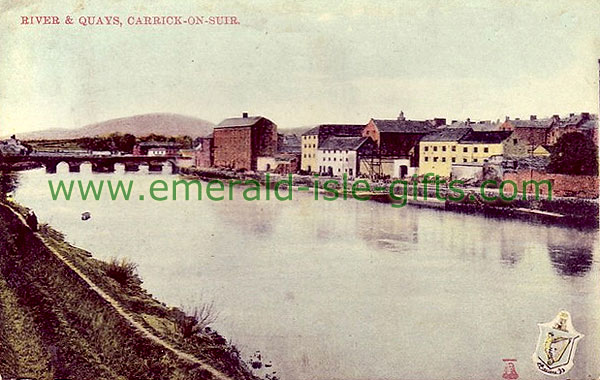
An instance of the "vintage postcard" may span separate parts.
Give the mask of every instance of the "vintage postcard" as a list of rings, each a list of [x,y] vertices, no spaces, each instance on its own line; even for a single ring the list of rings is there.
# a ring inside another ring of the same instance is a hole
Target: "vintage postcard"
[[[0,0],[0,379],[56,380],[359,380],[600,379],[600,279],[598,129],[600,98],[600,2],[596,0],[340,0],[160,0]]]

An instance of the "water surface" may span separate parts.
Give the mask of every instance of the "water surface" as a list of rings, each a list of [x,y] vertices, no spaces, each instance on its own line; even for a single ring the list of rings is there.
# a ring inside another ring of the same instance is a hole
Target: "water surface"
[[[503,358],[517,359],[516,367],[521,379],[541,378],[531,359],[539,334],[537,324],[552,320],[561,308],[570,311],[577,330],[586,335],[579,344],[570,378],[580,379],[600,376],[600,292],[597,233],[572,229],[408,207],[400,209],[373,202],[343,201],[314,201],[311,194],[294,193],[294,201],[244,201],[238,189],[235,201],[150,201],[147,192],[151,181],[161,178],[170,182],[175,176],[138,173],[93,174],[84,166],[81,173],[70,173],[61,163],[58,174],[46,174],[43,169],[23,172],[15,200],[34,209],[40,219],[63,232],[70,242],[92,252],[97,258],[128,257],[137,263],[146,288],[158,299],[174,306],[214,301],[221,315],[213,326],[240,348],[247,359],[258,348],[284,379],[466,379],[501,378],[504,368]],[[47,180],[134,179],[134,201],[51,201]],[[82,211],[90,211],[93,218],[84,222],[79,219]],[[145,192],[144,202],[136,196]]]

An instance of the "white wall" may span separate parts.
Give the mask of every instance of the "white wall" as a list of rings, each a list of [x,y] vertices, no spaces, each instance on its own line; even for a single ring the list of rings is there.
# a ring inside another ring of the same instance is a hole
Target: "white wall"
[[[332,150],[318,149],[316,157],[317,159],[315,171],[316,169],[320,173],[326,173],[328,167],[332,167],[333,171],[333,176],[341,177],[345,172],[348,176],[348,178],[353,178],[356,176],[357,166],[357,152],[353,150]]]

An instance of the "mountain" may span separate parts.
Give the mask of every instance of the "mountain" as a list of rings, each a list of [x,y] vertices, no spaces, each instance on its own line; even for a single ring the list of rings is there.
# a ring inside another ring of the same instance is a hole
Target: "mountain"
[[[300,136],[304,133],[313,128],[316,125],[314,125],[310,126],[295,127],[289,128],[279,128],[278,126],[278,132],[281,133],[288,135],[294,134],[298,136]]]
[[[118,132],[122,134],[128,133],[138,136],[144,136],[153,133],[169,136],[186,135],[193,137],[205,136],[212,132],[214,124],[208,121],[201,119],[177,114],[159,113],[153,113],[113,119],[98,123],[86,125],[80,128],[72,129],[51,129],[34,132],[19,134],[17,137],[22,140],[59,139],[67,139],[107,135],[111,133]]]

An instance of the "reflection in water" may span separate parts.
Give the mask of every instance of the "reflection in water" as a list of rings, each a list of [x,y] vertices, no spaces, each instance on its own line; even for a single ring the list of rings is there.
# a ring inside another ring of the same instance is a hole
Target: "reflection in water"
[[[525,248],[523,242],[519,241],[515,242],[513,236],[508,236],[504,234],[501,236],[500,243],[501,244],[500,257],[501,263],[508,267],[513,267],[517,265],[521,259]]]
[[[521,257],[521,253],[519,251],[509,248],[501,251],[501,259],[502,263],[508,266],[513,266],[518,263]]]
[[[2,170],[0,173],[0,196],[4,196],[13,192],[17,188],[19,181],[17,173],[10,171],[6,171]]]
[[[143,166],[140,172],[123,174],[60,173],[48,176],[43,169],[23,173],[14,199],[36,210],[39,218],[64,232],[68,239],[102,259],[125,256],[137,263],[147,289],[159,299],[171,305],[189,304],[205,295],[216,302],[221,317],[213,327],[236,342],[246,357],[258,349],[276,364],[278,374],[287,379],[358,379],[383,378],[478,379],[502,376],[499,358],[508,357],[518,359],[520,380],[540,378],[530,359],[539,332],[536,325],[564,307],[572,314],[585,338],[581,342],[570,378],[599,378],[600,359],[595,342],[600,341],[600,321],[596,312],[600,307],[600,275],[597,233],[408,207],[397,209],[377,202],[339,201],[333,202],[315,201],[312,194],[295,192],[293,201],[244,201],[242,188],[236,188],[233,201],[187,200],[179,193],[176,201],[162,202],[141,201],[117,202],[49,201],[48,179],[119,179],[135,181],[134,194],[144,194],[156,178],[172,183],[173,176],[162,174],[145,175]],[[85,223],[80,220],[81,210],[89,210],[95,216]]]
[[[393,212],[388,214],[391,218],[383,221],[381,213],[371,212],[363,213],[359,210],[355,213],[358,230],[358,235],[367,242],[367,247],[395,252],[406,252],[418,242],[418,219],[407,217],[403,210],[392,208]],[[368,204],[362,204],[354,202],[358,207],[365,208],[371,206]]]
[[[224,199],[220,204],[221,208],[211,210],[222,223],[232,229],[240,233],[249,233],[256,236],[270,236],[273,232],[273,225],[276,223],[281,209],[265,207],[265,201],[251,201],[241,200],[243,207],[238,203],[234,203]],[[241,194],[235,194],[239,197]]]
[[[557,272],[562,275],[569,276],[583,276],[589,271],[592,265],[592,252],[591,248],[578,246],[556,245],[548,245],[548,252],[552,263]]]

